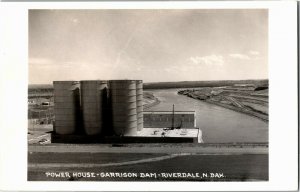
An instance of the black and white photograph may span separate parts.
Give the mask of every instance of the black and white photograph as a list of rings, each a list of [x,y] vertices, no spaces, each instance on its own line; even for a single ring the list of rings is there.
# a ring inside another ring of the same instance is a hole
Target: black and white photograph
[[[298,113],[298,54],[297,35],[299,18],[297,2],[277,1],[185,2],[181,1],[133,2],[48,2],[0,3],[0,132],[0,190],[5,191],[293,191],[299,188]]]
[[[268,10],[264,9],[140,9],[118,10],[102,9],[104,10],[29,10],[29,60],[28,111],[28,181],[268,181]]]

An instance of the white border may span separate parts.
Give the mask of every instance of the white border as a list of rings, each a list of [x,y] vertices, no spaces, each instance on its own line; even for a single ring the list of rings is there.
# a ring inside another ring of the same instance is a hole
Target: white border
[[[286,190],[297,190],[298,176],[297,172],[298,168],[298,156],[297,95],[297,2],[252,2],[130,2],[82,3],[0,3],[0,41],[1,91],[0,98],[1,105],[0,161],[0,190],[25,190],[36,191],[45,190],[50,191],[54,190],[99,191],[123,190],[132,191],[146,191],[165,190],[171,191],[228,190],[232,191],[267,190],[279,191]],[[58,9],[56,8],[71,9],[154,9],[165,9],[169,8],[176,9],[190,9],[203,8],[207,9],[236,8],[269,8],[269,46],[270,110],[269,133],[270,140],[269,173],[269,182],[133,182],[27,182],[27,87],[28,77],[27,73],[28,33],[27,9]]]

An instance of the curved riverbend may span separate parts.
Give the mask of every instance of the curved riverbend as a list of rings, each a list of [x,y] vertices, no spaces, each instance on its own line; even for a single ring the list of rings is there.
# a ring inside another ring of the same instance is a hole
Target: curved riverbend
[[[146,90],[153,93],[160,101],[160,103],[145,110],[146,111],[155,111],[172,110],[172,105],[175,104],[175,110],[185,110],[196,111],[196,126],[202,130],[203,141],[206,143],[247,142],[268,142],[268,123],[254,117],[218,106],[177,94],[178,89],[158,89],[156,90]]]

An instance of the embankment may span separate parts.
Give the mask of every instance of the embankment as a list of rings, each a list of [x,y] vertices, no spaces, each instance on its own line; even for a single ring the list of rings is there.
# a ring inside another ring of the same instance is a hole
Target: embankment
[[[178,91],[178,94],[184,95],[189,97],[226,108],[232,110],[246,114],[260,119],[267,122],[268,120],[268,86],[263,89],[259,89],[254,85],[248,84],[250,85],[242,85],[244,86],[239,85],[223,87],[211,87],[192,89],[182,90]]]
[[[244,109],[229,105],[213,101],[209,100],[204,100],[204,102],[205,102],[217,105],[228,109],[233,110],[237,112],[246,113],[244,114],[250,115],[254,117],[256,117],[264,121],[268,122],[268,117],[265,115],[258,113],[254,111],[244,110]]]
[[[143,108],[146,109],[147,109],[156,105],[160,103],[160,100],[156,97],[152,94],[154,93],[148,92],[144,92],[143,99],[144,99],[144,103]]]

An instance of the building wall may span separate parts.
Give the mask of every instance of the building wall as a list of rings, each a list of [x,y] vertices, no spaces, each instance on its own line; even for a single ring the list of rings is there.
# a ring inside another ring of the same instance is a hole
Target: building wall
[[[162,128],[171,127],[172,125],[172,118],[173,114],[172,113],[168,114],[152,113],[144,113],[144,128]],[[195,116],[193,113],[189,114],[178,114],[178,113],[174,115],[174,127],[177,127],[181,125],[182,128],[193,128],[196,126],[195,123]]]

